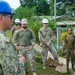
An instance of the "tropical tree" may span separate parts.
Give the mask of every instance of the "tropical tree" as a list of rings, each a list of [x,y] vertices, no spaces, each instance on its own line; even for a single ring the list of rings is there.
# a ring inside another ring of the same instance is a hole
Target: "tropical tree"
[[[35,7],[31,8],[27,7],[29,6],[24,7],[21,6],[18,8],[14,11],[16,14],[14,17],[15,20],[16,17],[21,19],[24,18],[30,19],[31,17],[37,15],[34,13]]]
[[[36,7],[35,13],[38,15],[49,15],[50,13],[50,7],[46,0],[41,0]]]
[[[36,5],[37,5],[37,3],[41,0],[20,0],[20,4],[25,7],[26,6],[30,7],[31,8]]]

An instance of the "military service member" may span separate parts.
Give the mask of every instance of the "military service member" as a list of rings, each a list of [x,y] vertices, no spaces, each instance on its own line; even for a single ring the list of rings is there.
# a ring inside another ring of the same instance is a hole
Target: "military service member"
[[[11,29],[11,33],[13,37],[15,31],[21,28],[21,24],[19,19],[17,17],[15,20],[15,24]]]
[[[20,50],[20,54],[23,54],[27,59],[28,57],[29,64],[30,62],[30,67],[33,73],[33,75],[37,75],[36,71],[35,58],[34,51],[33,50],[33,46],[35,42],[35,36],[34,32],[30,29],[28,27],[28,23],[27,19],[24,18],[24,20],[23,18],[21,22],[22,28],[15,33],[13,37],[14,43],[17,43],[17,41],[19,43],[19,47],[17,48]],[[17,40],[18,38],[18,41]],[[16,45],[17,45],[18,44],[16,44]]]
[[[74,71],[75,71],[74,66],[74,60],[75,48],[75,38],[73,34],[72,33],[72,29],[70,28],[68,28],[68,34],[69,35],[65,36],[63,43],[62,50],[63,52],[66,47],[66,61],[67,67],[67,71],[69,71],[69,63],[71,57],[72,69]]]
[[[4,32],[7,30],[11,29],[12,25],[12,19],[13,13],[9,4],[6,2],[2,0],[0,0],[0,75],[25,75],[25,73],[24,69],[25,71],[24,66],[25,58],[21,55],[17,55],[16,48],[15,47],[10,40],[5,34]]]
[[[40,29],[39,29],[38,33],[40,44],[42,48],[42,52],[43,64],[43,69],[46,69],[46,63],[47,59],[48,51],[50,51],[54,57],[55,63],[55,67],[57,65],[59,61],[58,60],[58,56],[56,50],[53,45],[51,41],[52,39],[53,33],[52,29],[48,27],[48,20],[47,19],[43,19],[42,24],[43,22],[43,27]]]

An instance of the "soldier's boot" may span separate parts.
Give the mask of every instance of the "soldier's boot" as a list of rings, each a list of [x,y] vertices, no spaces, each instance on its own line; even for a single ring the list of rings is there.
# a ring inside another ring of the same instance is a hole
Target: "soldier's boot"
[[[69,63],[67,63],[66,67],[67,65],[67,72],[69,72]]]
[[[56,68],[59,64],[60,65],[58,58],[59,57],[55,58],[54,59],[54,65]]]
[[[35,72],[33,72],[33,75],[37,75],[37,73]]]
[[[75,71],[74,64],[72,64],[72,70]]]
[[[67,72],[69,72],[69,62],[67,65]]]
[[[26,74],[30,72],[28,68],[26,71]]]
[[[69,72],[69,67],[67,67],[67,72]]]
[[[55,62],[54,65],[56,68],[59,64],[59,62]]]
[[[43,66],[44,71],[46,68],[46,66]]]

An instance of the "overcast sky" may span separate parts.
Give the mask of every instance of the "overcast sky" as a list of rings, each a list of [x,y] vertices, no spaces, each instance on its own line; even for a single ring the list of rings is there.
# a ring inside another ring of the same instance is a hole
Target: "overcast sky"
[[[6,1],[10,4],[11,8],[17,9],[15,8],[19,7],[20,4],[19,0],[4,0]]]

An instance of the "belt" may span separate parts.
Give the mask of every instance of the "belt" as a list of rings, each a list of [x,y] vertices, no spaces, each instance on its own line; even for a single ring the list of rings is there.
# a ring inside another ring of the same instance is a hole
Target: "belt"
[[[21,45],[19,46],[27,47],[31,45],[32,44],[28,45]]]
[[[29,45],[22,45],[20,46],[26,47]]]

